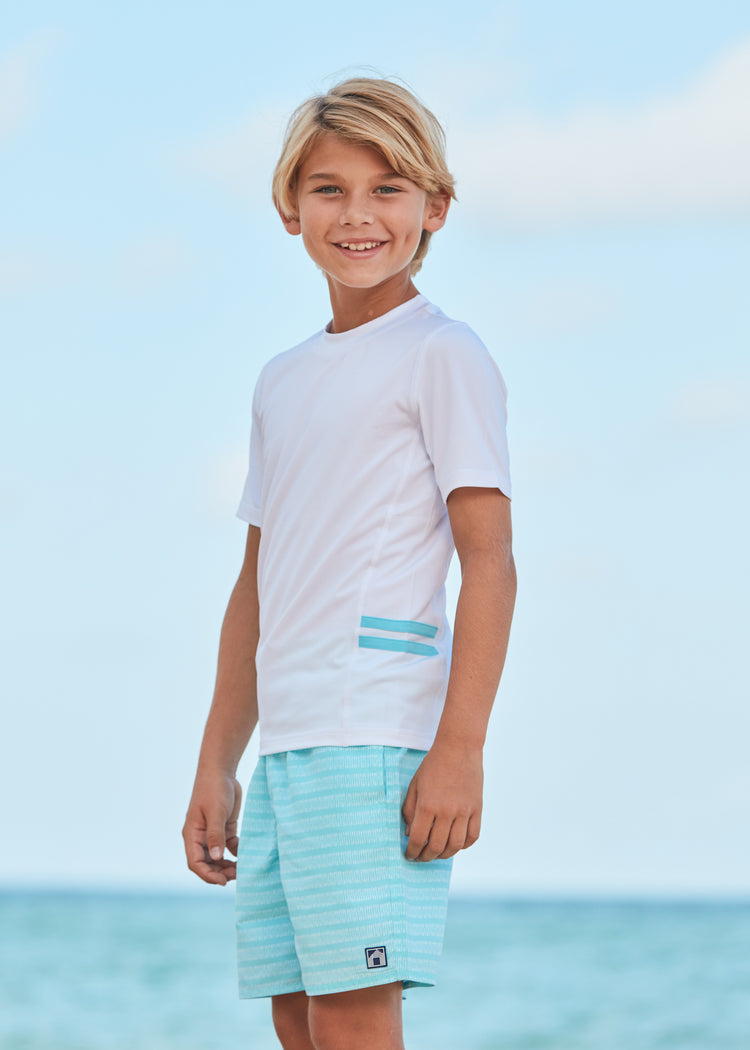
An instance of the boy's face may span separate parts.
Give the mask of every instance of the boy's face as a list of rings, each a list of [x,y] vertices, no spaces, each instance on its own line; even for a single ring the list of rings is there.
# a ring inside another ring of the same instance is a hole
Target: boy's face
[[[325,273],[333,290],[376,288],[390,282],[410,282],[410,262],[418,247],[423,230],[435,231],[444,224],[449,202],[447,197],[430,197],[412,182],[393,172],[383,155],[374,148],[349,142],[329,132],[314,146],[298,173],[298,218],[282,220],[289,233],[302,235],[306,250],[313,260]]]

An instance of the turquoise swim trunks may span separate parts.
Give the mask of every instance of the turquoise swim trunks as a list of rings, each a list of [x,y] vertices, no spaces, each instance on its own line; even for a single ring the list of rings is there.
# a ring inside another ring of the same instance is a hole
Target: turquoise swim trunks
[[[401,981],[407,987],[433,985],[443,940],[452,859],[415,863],[404,858],[406,842],[401,808],[410,782],[426,752],[404,748],[371,746],[319,747],[261,756],[250,783],[240,835],[236,893],[239,988],[240,998],[264,997],[304,990],[309,995],[326,994]]]

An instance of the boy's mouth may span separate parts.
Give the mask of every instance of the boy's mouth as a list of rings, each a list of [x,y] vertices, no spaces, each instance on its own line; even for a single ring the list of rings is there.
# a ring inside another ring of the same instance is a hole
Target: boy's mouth
[[[336,246],[347,251],[357,253],[374,249],[380,247],[384,242],[373,240],[368,240],[359,242],[353,241],[337,242]]]

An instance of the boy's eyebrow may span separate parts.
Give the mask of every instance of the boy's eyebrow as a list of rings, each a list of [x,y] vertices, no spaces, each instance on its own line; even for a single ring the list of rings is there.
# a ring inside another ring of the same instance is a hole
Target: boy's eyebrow
[[[336,181],[340,176],[328,173],[312,173],[307,177],[307,181],[315,180]],[[376,174],[375,179],[401,179],[408,181],[407,177],[399,174],[393,171],[388,171]]]

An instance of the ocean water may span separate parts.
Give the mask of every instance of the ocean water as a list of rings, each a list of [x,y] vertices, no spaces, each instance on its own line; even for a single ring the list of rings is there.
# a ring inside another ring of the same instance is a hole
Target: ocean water
[[[748,1050],[750,1046],[750,902],[452,901],[439,988],[410,990],[404,1005],[407,1050]],[[277,1047],[267,1001],[239,1001],[236,996],[232,892],[207,890],[197,895],[158,895],[68,892],[0,892],[0,1047],[4,1050],[269,1050]]]

